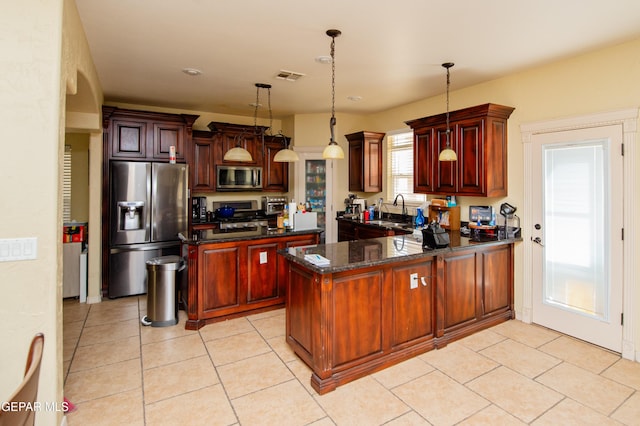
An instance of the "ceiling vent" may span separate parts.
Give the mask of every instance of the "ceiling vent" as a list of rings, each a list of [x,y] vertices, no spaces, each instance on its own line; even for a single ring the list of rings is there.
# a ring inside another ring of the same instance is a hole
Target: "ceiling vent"
[[[280,70],[276,77],[279,79],[290,81],[296,81],[300,78],[304,76],[305,74],[300,73],[291,71],[284,70]]]

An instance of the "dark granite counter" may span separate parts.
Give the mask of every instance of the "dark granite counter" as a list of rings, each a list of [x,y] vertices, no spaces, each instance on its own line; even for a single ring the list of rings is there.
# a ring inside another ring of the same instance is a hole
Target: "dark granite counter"
[[[462,250],[473,247],[507,244],[514,243],[522,239],[506,239],[502,240],[478,242],[466,237],[460,236],[459,232],[450,232],[450,247],[439,249],[422,248],[422,237],[413,234],[384,237],[300,247],[294,247],[278,252],[291,261],[302,265],[315,272],[326,274],[351,270],[388,263],[415,259],[425,257],[430,257]],[[314,255],[319,255],[329,260],[329,264],[325,266],[317,265],[305,259],[305,255]]]
[[[255,229],[249,230],[232,230],[208,229],[194,232],[186,242],[188,244],[197,245],[211,243],[238,241],[254,240],[267,238],[280,237],[309,234],[318,234],[324,231],[321,228],[294,231],[294,230],[268,228],[268,227],[259,226]]]

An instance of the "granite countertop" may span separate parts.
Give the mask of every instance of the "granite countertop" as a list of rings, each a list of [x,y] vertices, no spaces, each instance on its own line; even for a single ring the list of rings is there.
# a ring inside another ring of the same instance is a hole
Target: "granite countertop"
[[[289,260],[300,264],[313,271],[326,274],[345,271],[399,261],[404,261],[453,252],[481,245],[486,246],[513,243],[522,239],[509,239],[481,242],[476,242],[469,238],[460,236],[459,232],[450,232],[450,243],[449,247],[438,249],[422,248],[422,236],[417,234],[400,235],[351,241],[346,241],[328,244],[293,247],[278,252]],[[329,264],[325,266],[315,264],[305,259],[305,255],[315,255],[319,255],[329,260]]]
[[[202,244],[224,242],[252,240],[276,237],[284,237],[288,236],[310,234],[323,232],[323,229],[317,228],[313,229],[299,230],[276,229],[263,226],[259,226],[255,229],[251,230],[233,230],[209,229],[193,232],[190,238],[184,243],[197,245]]]

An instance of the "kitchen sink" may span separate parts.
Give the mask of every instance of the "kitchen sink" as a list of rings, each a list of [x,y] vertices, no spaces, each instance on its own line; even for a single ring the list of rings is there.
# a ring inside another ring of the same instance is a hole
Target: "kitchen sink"
[[[366,222],[365,223],[382,227],[389,228],[401,228],[405,229],[410,228],[412,227],[410,223],[402,222],[395,222],[387,220],[370,220]]]

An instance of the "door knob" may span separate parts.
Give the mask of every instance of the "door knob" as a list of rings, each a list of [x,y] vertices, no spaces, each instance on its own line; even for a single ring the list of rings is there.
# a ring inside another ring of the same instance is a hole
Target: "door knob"
[[[538,244],[543,247],[544,247],[544,244],[542,244],[542,241],[540,237],[534,237],[536,238],[532,238],[532,241],[537,244]]]

